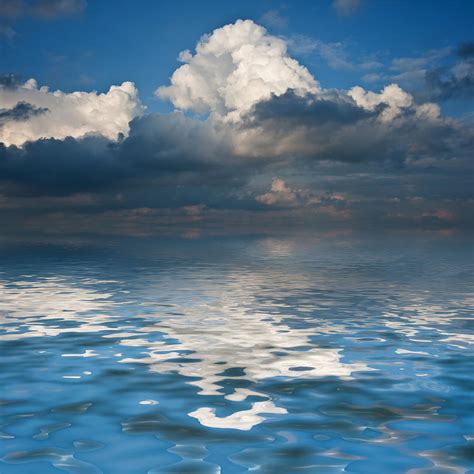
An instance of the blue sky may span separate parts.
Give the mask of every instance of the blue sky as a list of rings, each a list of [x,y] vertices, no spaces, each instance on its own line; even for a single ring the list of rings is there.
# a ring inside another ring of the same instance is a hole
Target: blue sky
[[[208,1],[98,1],[89,0],[83,11],[60,18],[49,19],[27,16],[3,20],[16,32],[9,41],[5,36],[0,40],[3,71],[18,74],[25,78],[35,77],[39,83],[63,90],[106,90],[110,85],[129,80],[136,83],[142,99],[151,110],[170,110],[169,106],[154,97],[153,92],[159,85],[163,85],[179,64],[176,60],[179,51],[193,48],[202,35],[238,19],[251,19],[267,27],[270,33],[290,38],[301,36],[328,44],[341,43],[338,50],[349,64],[372,61],[381,63],[371,72],[395,74],[390,68],[393,58],[418,58],[444,48],[456,48],[458,44],[472,38],[472,23],[468,18],[474,18],[474,3],[470,1],[386,1],[363,0],[346,14],[339,12],[330,0],[285,2],[265,1],[248,1],[230,2]],[[326,59],[313,52],[302,54],[296,50],[293,55],[307,66],[324,87],[348,88],[358,84],[378,87],[388,80],[381,80],[368,85],[362,78],[372,71],[359,68],[345,69],[331,67]],[[453,113],[462,113],[466,108],[458,104],[443,104]],[[433,65],[449,62],[451,57],[447,54],[432,61]]]

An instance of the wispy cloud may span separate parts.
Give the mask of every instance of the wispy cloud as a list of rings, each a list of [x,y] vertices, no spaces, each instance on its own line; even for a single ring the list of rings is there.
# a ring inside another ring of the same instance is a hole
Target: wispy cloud
[[[44,19],[55,19],[78,14],[83,12],[86,7],[86,0],[3,0],[0,4],[0,17],[11,19],[15,19],[28,16]]]
[[[361,0],[333,0],[333,7],[337,10],[338,14],[347,16],[355,13],[359,9],[361,4]]]
[[[267,11],[261,16],[260,20],[262,24],[268,27],[278,29],[285,29],[288,25],[288,21],[287,17],[282,14],[280,10],[272,9]]]
[[[0,37],[3,36],[11,44],[16,37],[17,33],[14,28],[15,22],[26,17],[34,18],[38,20],[58,20],[62,18],[72,17],[81,14],[85,9],[87,5],[87,0],[0,0]]]

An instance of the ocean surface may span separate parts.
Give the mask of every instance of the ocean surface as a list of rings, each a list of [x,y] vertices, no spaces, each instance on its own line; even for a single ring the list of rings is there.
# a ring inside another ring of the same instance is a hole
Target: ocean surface
[[[474,473],[473,240],[462,236],[428,232],[372,237],[337,234],[288,237],[141,238],[28,242],[0,241],[0,411],[0,470],[1,474],[86,473],[236,473],[250,471],[261,473]]]

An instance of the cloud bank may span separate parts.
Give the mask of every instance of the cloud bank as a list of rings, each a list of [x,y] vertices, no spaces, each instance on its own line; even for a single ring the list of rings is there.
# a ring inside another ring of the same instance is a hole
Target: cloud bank
[[[216,232],[236,227],[250,231],[284,228],[366,227],[385,228],[462,228],[472,226],[472,165],[473,131],[469,124],[442,115],[439,105],[431,101],[425,103],[392,82],[375,92],[356,85],[348,90],[323,89],[310,71],[289,56],[286,39],[273,36],[250,20],[239,20],[202,37],[193,53],[185,51],[178,56],[182,63],[171,76],[169,85],[159,86],[157,96],[172,103],[177,110],[169,114],[146,114],[133,82],[111,87],[107,93],[51,91],[32,80],[21,83],[13,75],[0,78],[0,212],[12,228],[37,232],[46,227],[61,233],[82,231],[128,233],[161,232],[175,226],[191,234],[197,225]],[[470,61],[470,50],[466,46],[462,62]]]

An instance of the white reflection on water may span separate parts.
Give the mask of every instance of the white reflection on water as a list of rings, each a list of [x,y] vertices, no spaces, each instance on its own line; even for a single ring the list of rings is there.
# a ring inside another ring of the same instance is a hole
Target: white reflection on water
[[[197,419],[204,426],[215,428],[229,428],[243,430],[249,430],[266,419],[265,418],[257,415],[261,414],[271,414],[269,413],[284,414],[288,412],[285,408],[277,407],[270,401],[254,402],[251,409],[238,411],[226,417],[216,417],[214,408],[204,407],[188,414],[190,416]]]
[[[185,377],[200,379],[187,382],[199,388],[199,394],[224,396],[229,402],[241,402],[251,395],[268,399],[253,403],[250,409],[237,411],[227,417],[217,417],[212,408],[203,407],[189,414],[206,426],[247,430],[264,420],[260,413],[285,413],[286,409],[275,405],[268,395],[259,391],[234,386],[231,393],[223,394],[224,382],[230,377],[225,371],[240,368],[242,375],[231,377],[255,384],[260,380],[276,377],[305,378],[332,376],[350,380],[352,372],[374,370],[362,363],[342,363],[341,348],[317,348],[308,338],[315,333],[315,329],[293,328],[283,322],[286,315],[280,312],[272,314],[254,311],[255,290],[266,283],[262,275],[235,275],[226,283],[220,296],[211,302],[207,296],[192,304],[188,300],[174,307],[174,315],[156,314],[156,323],[140,326],[106,326],[112,319],[106,313],[113,308],[112,293],[102,293],[91,287],[92,281],[86,285],[70,284],[58,278],[22,281],[11,284],[0,283],[1,309],[5,315],[6,329],[1,340],[14,340],[27,337],[56,336],[64,332],[108,332],[102,337],[121,338],[119,342],[122,346],[146,348],[145,358],[121,358],[122,363],[143,363],[148,365],[150,370],[159,373],[178,373]],[[143,337],[144,333],[165,333],[164,341],[151,341]],[[65,353],[63,357],[91,357],[97,354],[87,349],[84,353]],[[326,328],[328,333],[339,330],[333,325]],[[70,378],[81,378],[75,374],[64,376]]]
[[[474,298],[470,296],[457,297],[454,299],[445,301],[444,304],[427,304],[426,299],[417,295],[410,295],[409,302],[400,306],[392,306],[383,315],[388,319],[384,321],[385,326],[396,331],[398,333],[404,334],[410,340],[416,342],[430,342],[430,339],[426,340],[421,337],[425,333],[430,334],[432,338],[433,332],[439,336],[439,341],[453,347],[460,349],[469,349],[474,343],[474,335],[457,330],[457,332],[453,332],[453,326],[458,321],[465,320],[468,316],[461,316],[463,308],[472,308],[474,305]]]
[[[149,328],[141,331],[164,332],[167,338],[179,341],[171,344],[164,341],[152,342],[142,338],[129,338],[121,341],[122,345],[147,348],[146,358],[124,358],[120,362],[129,363],[141,362],[149,365],[150,370],[161,373],[171,373],[176,372],[185,377],[200,378],[187,383],[199,387],[201,395],[221,395],[225,380],[229,378],[225,371],[231,369],[242,368],[242,376],[231,377],[256,383],[260,380],[274,377],[307,378],[335,376],[345,379],[351,378],[352,372],[371,370],[365,363],[342,363],[341,349],[326,348],[322,349],[310,345],[309,337],[315,330],[291,328],[282,322],[283,316],[247,312],[230,305],[219,306],[203,305],[174,318],[167,318]],[[217,417],[212,408],[204,407],[190,414],[206,426],[218,428],[250,429],[264,419],[258,413],[285,413],[286,409],[277,407],[270,401],[252,403],[252,409],[239,411],[222,418]],[[231,401],[242,401],[252,395],[268,397],[263,393],[236,387],[233,392],[224,397]],[[184,355],[183,350],[192,352]]]
[[[296,378],[311,378],[333,376],[348,380],[353,372],[375,370],[362,363],[342,362],[341,348],[318,348],[309,339],[315,332],[328,333],[339,330],[335,325],[321,326],[317,332],[314,328],[293,328],[283,321],[292,314],[272,313],[257,311],[254,290],[265,285],[264,276],[255,274],[251,275],[235,275],[224,286],[223,292],[214,302],[206,301],[190,306],[181,306],[173,308],[179,315],[157,314],[158,322],[147,328],[137,328],[138,332],[160,332],[166,335],[164,341],[151,341],[141,337],[120,340],[122,345],[147,348],[144,358],[124,358],[119,362],[148,364],[151,371],[162,373],[178,373],[182,376],[199,379],[188,383],[199,388],[199,395],[221,396],[230,401],[240,402],[251,396],[264,397],[268,400],[254,403],[250,409],[237,411],[228,416],[217,417],[213,408],[202,407],[188,415],[199,419],[201,424],[209,427],[248,430],[265,419],[261,413],[285,413],[286,409],[275,405],[268,395],[259,391],[232,387],[232,393],[222,394],[225,383],[231,376],[233,380],[239,379],[256,384],[261,380],[277,377]],[[229,375],[230,369],[241,369],[241,375]]]
[[[300,290],[310,287],[311,281],[301,274],[280,276],[272,273],[247,272],[243,273],[232,272],[220,281],[200,287],[195,274],[185,275],[183,285],[187,292],[183,298],[173,286],[178,279],[175,274],[168,283],[155,288],[148,280],[144,288],[147,310],[156,307],[160,312],[143,314],[144,324],[111,325],[111,312],[116,310],[113,293],[98,291],[99,280],[82,280],[72,284],[60,278],[27,279],[13,283],[0,282],[0,309],[6,329],[0,340],[15,340],[27,337],[56,336],[65,332],[103,333],[102,337],[118,339],[118,343],[125,347],[143,348],[143,357],[127,357],[127,353],[117,355],[122,363],[144,363],[154,372],[165,374],[177,373],[184,377],[198,379],[187,382],[199,388],[199,395],[218,396],[238,406],[249,397],[259,397],[267,400],[253,402],[250,408],[241,409],[225,416],[217,416],[214,408],[205,406],[188,413],[204,426],[248,430],[265,420],[262,414],[286,414],[286,408],[281,406],[258,386],[259,381],[276,377],[299,378],[339,377],[344,380],[351,379],[354,372],[376,370],[362,362],[343,361],[342,347],[332,347],[318,347],[310,338],[315,335],[342,334],[350,336],[350,327],[322,318],[317,328],[305,326],[293,327],[285,320],[292,317],[291,308],[281,303],[272,303],[272,296],[281,292]],[[472,344],[472,335],[454,332],[446,327],[458,311],[446,309],[452,305],[425,305],[422,297],[414,297],[403,306],[394,307],[385,313],[382,323],[411,339],[434,330],[443,336],[442,343]],[[98,355],[93,350],[62,354],[63,357],[92,357]],[[269,286],[271,281],[271,293],[263,310],[257,299]],[[251,384],[250,388],[228,386],[229,378]],[[424,352],[398,348],[396,354],[429,354]],[[172,304],[160,305],[163,298],[171,299]],[[312,311],[312,307],[305,302],[304,312]],[[83,375],[67,374],[67,378],[79,378]],[[157,340],[159,334],[165,335]]]
[[[112,308],[111,293],[100,293],[92,287],[89,288],[83,284],[94,285],[98,281],[90,280],[82,280],[80,285],[72,285],[60,278],[52,277],[47,277],[37,280],[22,280],[12,283],[0,282],[0,309],[5,333],[0,335],[0,340],[15,340],[27,337],[57,336],[65,331],[64,322],[77,323],[73,326],[67,326],[67,332],[92,332],[109,331],[112,329],[102,324],[110,321],[110,317],[105,313]],[[85,314],[93,312],[93,317],[86,317]],[[58,324],[51,324],[51,320],[58,320]]]

